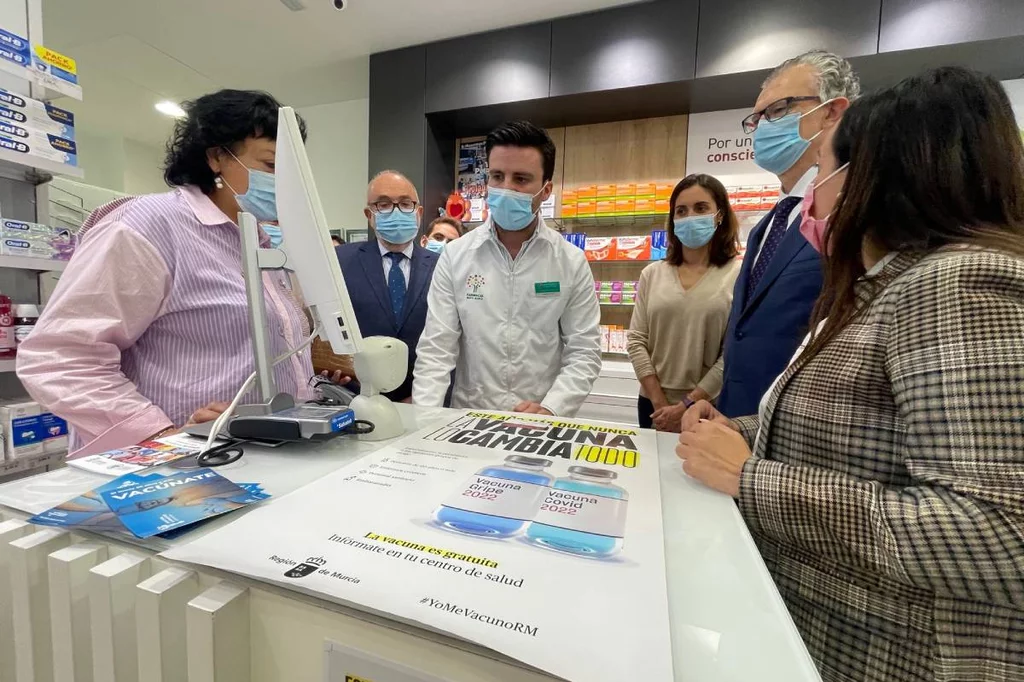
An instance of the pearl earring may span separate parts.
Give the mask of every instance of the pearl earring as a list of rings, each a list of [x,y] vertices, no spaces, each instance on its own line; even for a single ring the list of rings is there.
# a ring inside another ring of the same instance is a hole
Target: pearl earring
[[[224,182],[221,176],[219,176],[219,175],[215,177],[214,182],[216,189],[220,190],[224,188]]]

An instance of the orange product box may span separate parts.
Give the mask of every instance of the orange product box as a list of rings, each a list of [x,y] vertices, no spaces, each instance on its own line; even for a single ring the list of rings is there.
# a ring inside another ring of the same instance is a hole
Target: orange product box
[[[670,210],[669,202],[669,198],[662,199],[655,199],[655,213],[668,213]]]
[[[762,187],[761,196],[762,199],[769,198],[774,201],[778,201],[781,191],[781,186],[777,184],[765,185]]]
[[[590,199],[596,198],[597,194],[597,185],[589,185],[587,186],[581,186],[575,189],[577,200]]]
[[[656,183],[637,183],[635,186],[635,195],[637,198],[644,197],[654,198],[656,194]]]
[[[616,184],[598,184],[596,187],[596,198],[600,199],[605,198],[614,198],[616,195],[617,188]]]
[[[596,214],[596,201],[592,200],[578,200],[576,205],[577,207],[576,216],[580,218],[587,217],[594,217]]]
[[[758,185],[756,186],[741,186],[737,188],[736,196],[740,199],[755,197],[760,199],[763,186]]]
[[[671,198],[671,195],[674,188],[674,185],[666,183],[656,183],[655,192],[656,199],[663,199],[667,200]]]
[[[615,214],[620,215],[630,215],[634,213],[636,200],[633,198],[617,198],[615,202]]]
[[[628,260],[641,261],[650,260],[651,254],[651,244],[650,235],[642,236],[621,236],[615,238],[616,260]]]
[[[641,215],[650,215],[656,213],[655,206],[655,200],[652,198],[645,198],[637,197],[634,201],[634,213]]]
[[[598,199],[596,202],[596,215],[611,215],[615,213],[616,203],[614,199]]]
[[[761,198],[757,196],[755,197],[745,197],[737,199],[733,204],[734,211],[739,212],[755,212],[761,210]]]
[[[575,204],[577,200],[577,191],[574,189],[562,190],[561,198],[563,206],[567,204]]]
[[[561,217],[566,218],[572,218],[577,217],[577,203],[572,203],[570,204],[563,204],[561,211]]]
[[[634,197],[636,194],[636,184],[632,183],[621,183],[616,185],[616,197]]]
[[[615,239],[610,237],[587,237],[585,243],[585,255],[588,261],[602,261],[615,260],[616,250]]]

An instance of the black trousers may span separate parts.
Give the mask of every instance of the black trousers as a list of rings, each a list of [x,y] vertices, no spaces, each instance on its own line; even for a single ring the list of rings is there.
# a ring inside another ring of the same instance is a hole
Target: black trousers
[[[655,410],[654,406],[651,400],[642,396],[638,396],[637,407],[638,417],[638,421],[640,428],[650,429],[653,428],[653,421],[651,416]]]

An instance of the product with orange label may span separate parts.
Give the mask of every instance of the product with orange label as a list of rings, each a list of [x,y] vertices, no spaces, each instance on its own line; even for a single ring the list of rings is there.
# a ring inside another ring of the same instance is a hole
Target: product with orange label
[[[659,200],[670,200],[674,185],[666,183],[657,183],[655,187],[655,197]]]
[[[655,199],[655,214],[665,214],[669,213],[670,209],[669,205],[670,201],[668,197],[664,199]]]
[[[648,215],[656,213],[655,206],[655,201],[652,196],[651,198],[645,198],[637,197],[634,201],[634,213],[638,215]]]
[[[616,203],[614,199],[596,199],[596,215],[611,215],[615,213]]]
[[[590,198],[586,200],[578,200],[577,203],[576,217],[580,218],[589,217],[594,217],[596,214],[596,202]]]
[[[636,198],[647,198],[654,199],[656,196],[656,183],[637,183],[635,186],[635,194]]]
[[[616,184],[597,184],[595,190],[597,199],[612,199],[616,196],[617,188]]]
[[[615,238],[616,260],[625,260],[646,261],[651,259],[651,242],[649,234],[644,236],[621,236]]]
[[[571,204],[563,204],[561,212],[561,217],[566,218],[572,218],[577,217],[577,206],[576,202]]]
[[[579,186],[575,191],[576,193],[577,201],[585,199],[596,199],[597,195],[597,186],[595,185]]]
[[[585,254],[588,261],[603,261],[614,260],[616,256],[616,250],[615,239],[610,237],[587,237],[585,245]]]
[[[621,183],[616,185],[616,197],[622,198],[623,197],[628,197],[633,198],[636,194],[636,189],[637,185],[632,183]]]
[[[634,213],[635,209],[635,199],[631,198],[617,198],[615,202],[615,215],[630,215]]]

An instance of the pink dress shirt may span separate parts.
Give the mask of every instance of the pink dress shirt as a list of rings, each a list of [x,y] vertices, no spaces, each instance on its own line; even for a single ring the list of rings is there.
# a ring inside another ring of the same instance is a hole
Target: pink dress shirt
[[[84,225],[81,242],[31,335],[18,347],[17,374],[34,400],[72,425],[71,458],[138,443],[167,427],[182,426],[193,412],[213,401],[230,401],[254,368],[237,227],[197,187],[185,186],[170,192],[118,200],[95,211]],[[271,349],[274,358],[301,344],[310,332],[302,306],[291,290],[286,273],[263,273]],[[279,364],[274,371],[277,388],[303,401],[312,395],[307,382],[313,372],[308,351]]]

